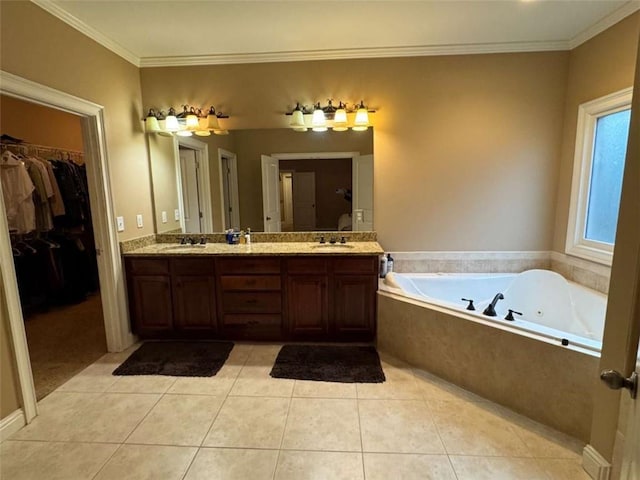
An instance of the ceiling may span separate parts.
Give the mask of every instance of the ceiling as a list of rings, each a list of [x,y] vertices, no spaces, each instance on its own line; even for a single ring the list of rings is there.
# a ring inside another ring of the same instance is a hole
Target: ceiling
[[[190,65],[425,55],[556,50],[573,48],[640,8],[640,0],[523,0],[359,1],[322,1],[308,0],[286,1],[175,1],[31,0],[38,5],[138,66]]]

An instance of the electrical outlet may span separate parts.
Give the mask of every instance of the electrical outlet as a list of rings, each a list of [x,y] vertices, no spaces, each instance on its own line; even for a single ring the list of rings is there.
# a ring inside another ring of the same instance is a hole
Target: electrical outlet
[[[161,213],[162,223],[167,223],[168,219],[167,217],[167,213],[166,211],[162,211]]]
[[[180,213],[178,209],[175,209],[174,212],[174,219],[177,221],[181,220],[180,219]]]
[[[124,217],[120,216],[118,216],[117,219],[117,231],[119,232],[123,232],[125,229],[124,221]]]
[[[136,216],[137,226],[138,228],[142,228],[143,226],[143,218],[141,214],[137,214]]]

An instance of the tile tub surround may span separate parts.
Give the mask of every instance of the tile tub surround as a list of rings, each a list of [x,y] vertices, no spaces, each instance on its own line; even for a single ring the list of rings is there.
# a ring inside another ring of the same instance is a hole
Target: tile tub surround
[[[530,418],[585,441],[589,439],[592,414],[592,391],[596,387],[599,358],[486,325],[395,297],[384,292],[378,292],[378,323],[377,346],[380,351],[394,356],[416,367],[426,370],[459,386],[514,410]]]
[[[518,273],[531,269],[547,269],[563,275],[566,279],[605,294],[608,294],[611,267],[552,251],[493,252],[453,251],[425,251],[423,252],[391,252],[394,262],[394,270],[403,273],[433,273],[437,272],[452,273]]]
[[[281,345],[239,343],[217,377],[181,379],[172,376],[160,392],[152,377],[138,377],[136,393],[120,393],[124,405],[128,396],[142,408],[109,417],[109,426],[99,398],[114,388],[111,373],[131,352],[108,354],[40,403],[40,416],[0,446],[0,477],[10,479],[121,479],[160,478],[164,480],[233,479],[298,480],[304,478],[347,480],[365,479],[414,478],[437,480],[473,479],[557,479],[590,480],[580,467],[581,443],[428,374],[411,369],[406,363],[382,354],[382,365],[389,382],[373,385],[348,384],[348,388],[336,388],[334,383],[289,381],[271,378],[268,373]],[[260,382],[263,388],[247,393],[236,388],[240,380]],[[85,430],[81,440],[66,440]],[[565,477],[555,472],[570,472]],[[146,395],[150,401],[138,401]]]

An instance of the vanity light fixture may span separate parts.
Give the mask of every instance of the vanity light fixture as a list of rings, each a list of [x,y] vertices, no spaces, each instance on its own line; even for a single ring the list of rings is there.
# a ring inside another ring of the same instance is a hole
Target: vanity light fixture
[[[369,113],[375,113],[375,110],[369,109],[365,106],[363,101],[350,108],[340,100],[338,107],[334,106],[332,100],[328,100],[328,104],[322,108],[320,102],[315,103],[312,109],[297,102],[295,108],[291,112],[285,114],[291,117],[289,125],[294,131],[305,132],[310,128],[316,132],[323,132],[329,129],[339,132],[348,130],[350,128],[355,131],[364,131],[370,126],[369,119]]]
[[[220,112],[216,112],[215,108],[211,106],[207,114],[203,113],[202,109],[184,104],[182,113],[178,114],[172,106],[167,113],[151,108],[144,120],[146,133],[157,133],[161,135],[170,136],[176,135],[181,136],[191,136],[194,134],[200,136],[208,136],[212,133],[219,135],[224,135],[228,134],[228,130],[222,128],[218,119],[225,119],[230,117]]]

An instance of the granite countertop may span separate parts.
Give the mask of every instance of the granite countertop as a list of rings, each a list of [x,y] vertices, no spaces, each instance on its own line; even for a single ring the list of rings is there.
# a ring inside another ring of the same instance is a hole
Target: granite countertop
[[[204,246],[196,246],[167,243],[157,243],[128,251],[122,254],[126,256],[206,255],[380,255],[384,253],[382,248],[376,241],[368,241],[358,242],[354,241],[343,244],[320,244],[316,242],[266,242],[230,245],[225,243],[208,243]]]

